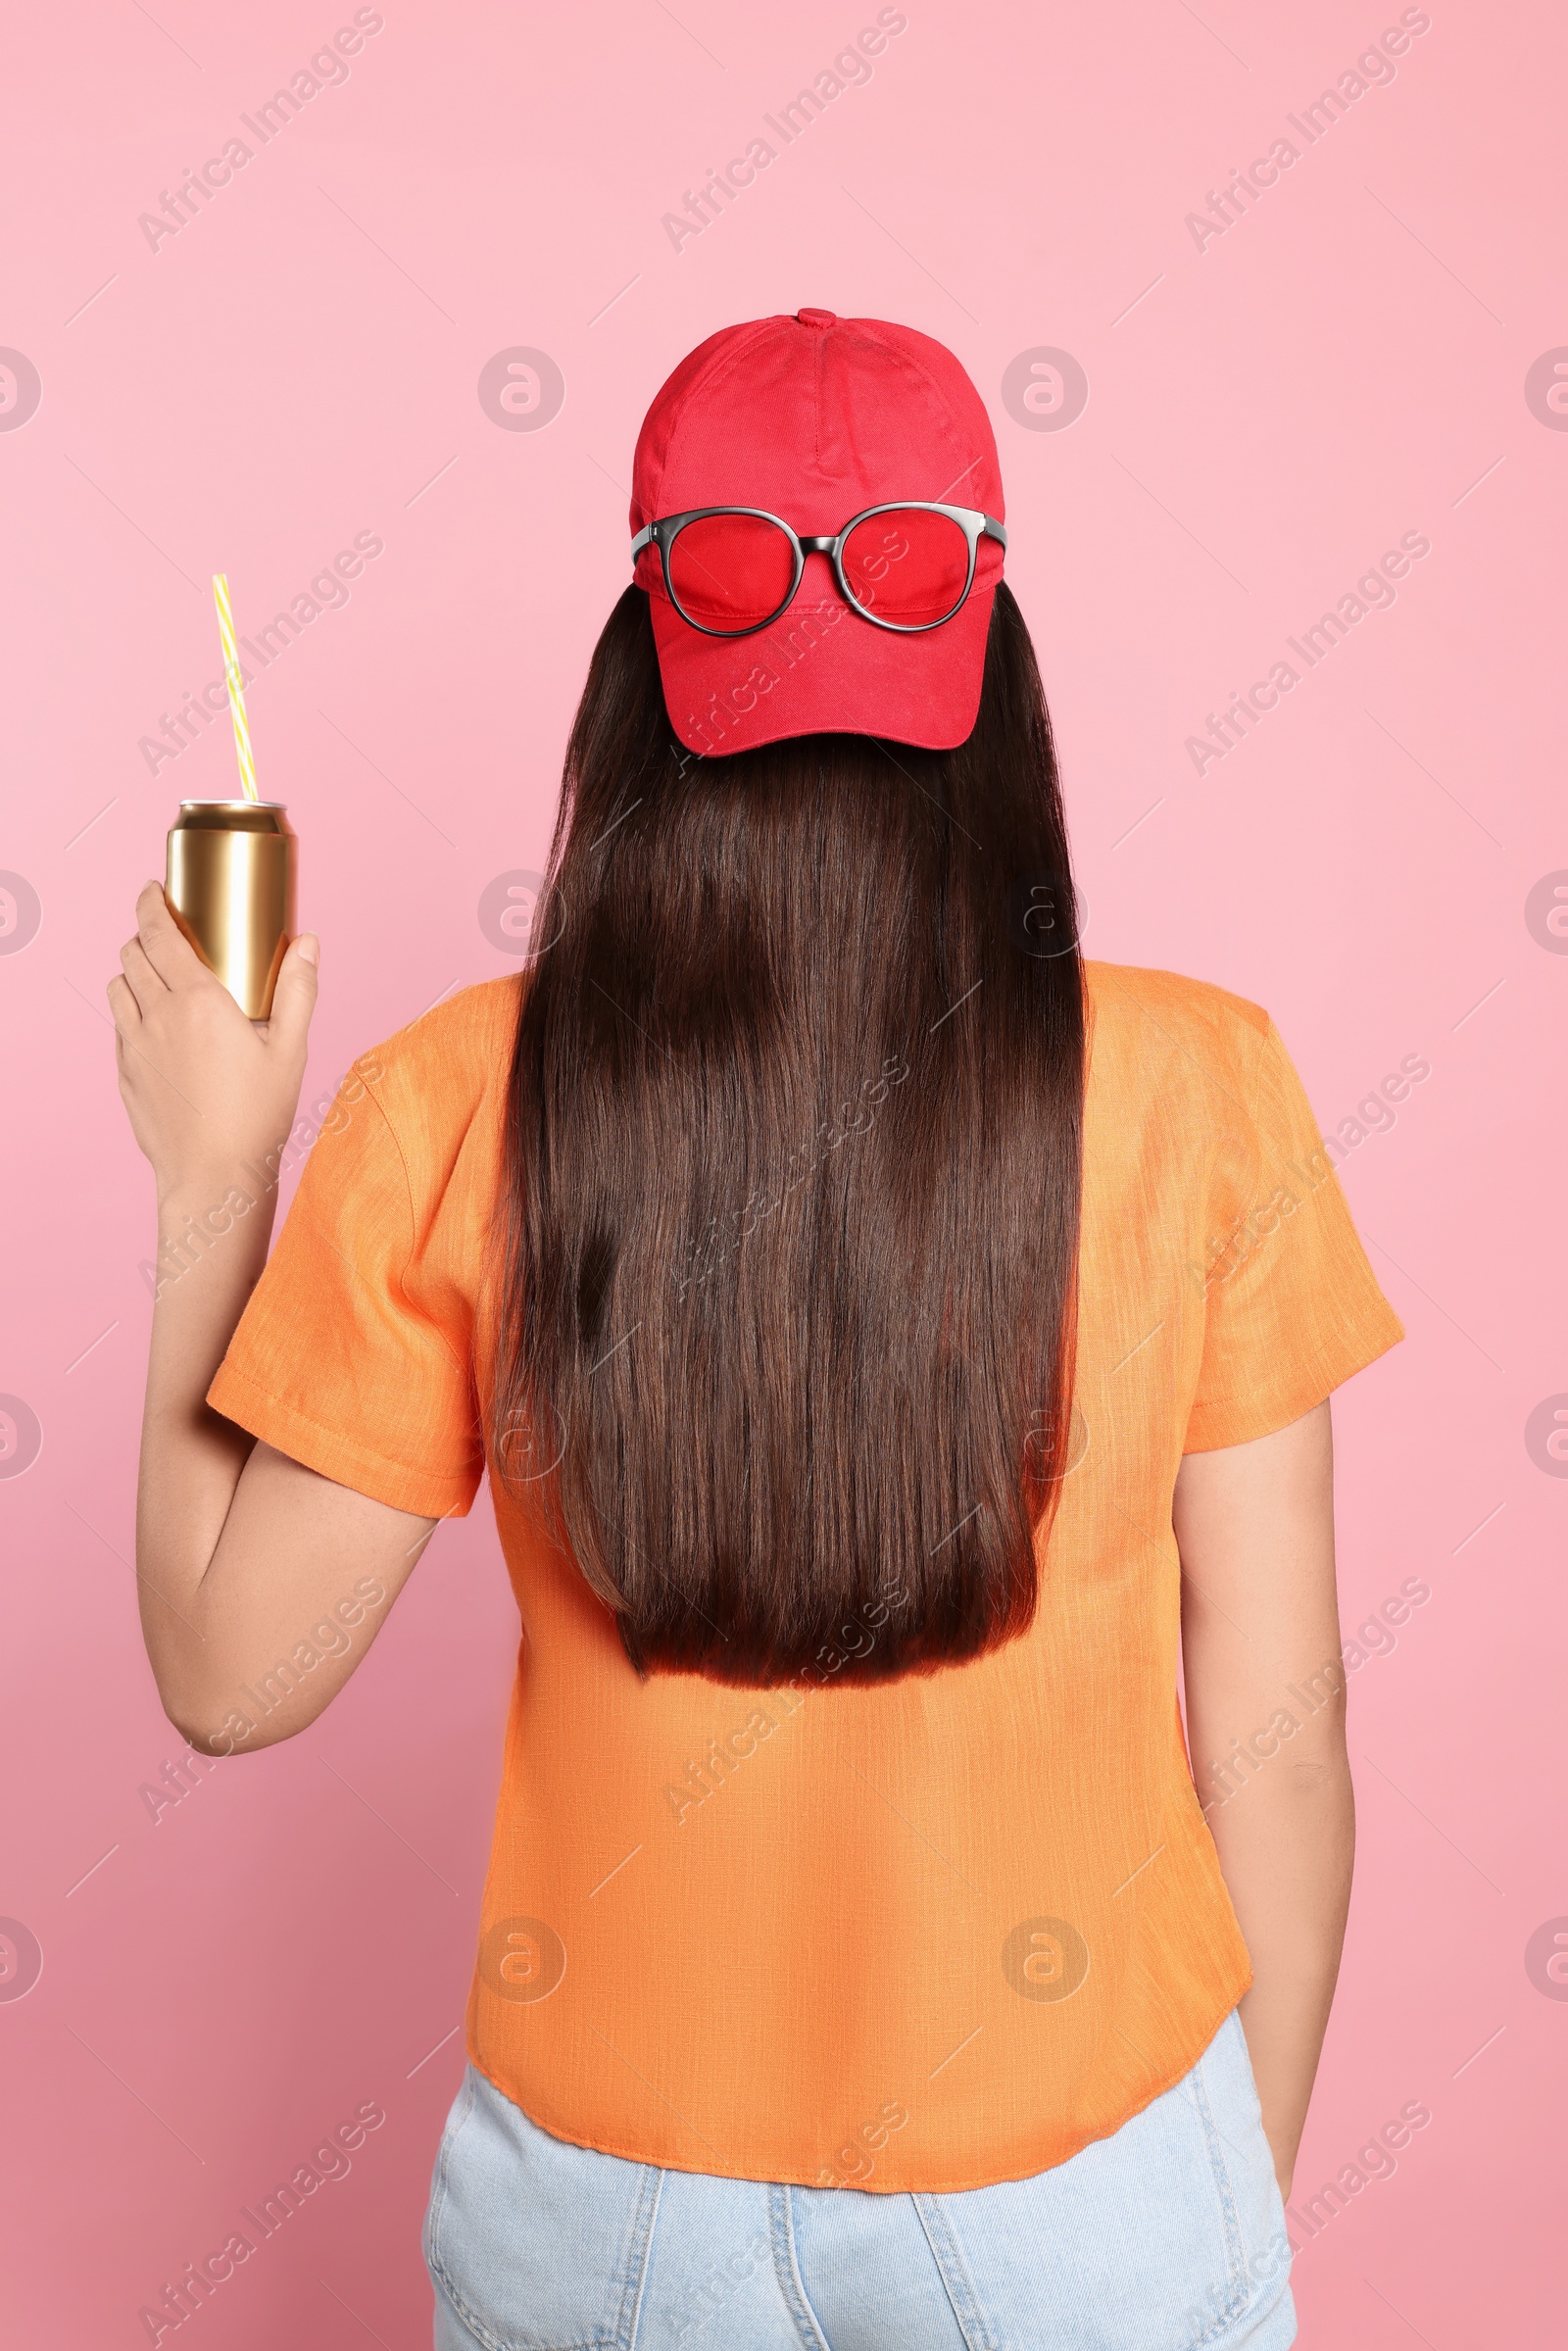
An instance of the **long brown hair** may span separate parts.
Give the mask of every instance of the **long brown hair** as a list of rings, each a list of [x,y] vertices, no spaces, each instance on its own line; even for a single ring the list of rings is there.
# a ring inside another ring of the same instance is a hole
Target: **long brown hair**
[[[937,753],[847,734],[815,734],[711,759],[686,753],[668,724],[645,591],[629,587],[600,636],[567,748],[560,809],[519,1013],[511,1082],[493,1460],[612,1610],[633,1665],[768,1687],[849,1656],[868,1679],[968,1659],[1024,1630],[1038,1599],[1034,1534],[1057,1493],[1068,1440],[1085,1049],[1083,998],[1065,831],[1047,708],[1025,623],[1004,584],[996,591],[977,724],[960,748]]]

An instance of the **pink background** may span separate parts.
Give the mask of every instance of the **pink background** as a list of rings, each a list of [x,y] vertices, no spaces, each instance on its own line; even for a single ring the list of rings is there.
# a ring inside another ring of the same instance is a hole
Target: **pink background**
[[[908,3],[906,30],[710,228],[675,252],[661,220],[875,17],[852,0],[764,12],[705,0],[582,12],[386,0],[384,29],[184,228],[151,251],[137,220],[351,18],[322,0],[237,11],[69,1],[12,28],[3,180],[11,232],[1,342],[37,367],[42,404],[0,443],[7,653],[0,864],[38,893],[38,935],[0,962],[9,1199],[0,1387],[38,1415],[42,1453],[0,1490],[8,1577],[0,1735],[8,1808],[0,1905],[42,1944],[42,1978],[1,2012],[5,2342],[17,2351],[104,2351],[147,2339],[136,2314],[364,2100],[384,2105],[385,2127],[203,2310],[208,2347],[428,2342],[417,2224],[453,2087],[515,1628],[487,1510],[441,1533],[361,1676],[321,1725],[290,1746],[221,1768],[154,1820],[142,1791],[179,1752],[141,1656],[129,1565],[152,1198],[118,1102],[103,989],[178,799],[233,790],[223,724],[151,773],[137,742],[220,669],[207,576],[226,567],[242,631],[266,622],[364,530],[385,550],[255,685],[249,702],[262,784],[294,811],[324,975],[307,1097],[450,988],[512,967],[475,915],[493,877],[542,864],[564,733],[594,635],[624,580],[629,452],[644,406],[676,358],[722,322],[808,304],[906,320],[952,344],[993,407],[1007,491],[1010,579],[1034,630],[1057,724],[1093,954],[1212,977],[1272,1009],[1330,1134],[1407,1053],[1432,1073],[1346,1160],[1343,1180],[1408,1341],[1337,1403],[1346,1633],[1416,1575],[1432,1596],[1351,1682],[1361,1849],[1345,1973],[1298,2173],[1298,2206],[1411,2100],[1432,2122],[1299,2255],[1303,2345],[1445,2350],[1551,2339],[1561,2303],[1543,2246],[1559,2156],[1567,2007],[1525,1946],[1568,1908],[1561,1773],[1562,1481],[1525,1423],[1568,1383],[1560,1231],[1562,945],[1524,912],[1532,886],[1568,865],[1558,735],[1566,438],[1526,402],[1526,370],[1568,338],[1560,186],[1561,18],[1432,1],[1431,27],[1237,223],[1200,250],[1184,219],[1360,55],[1398,9],[1141,0],[1131,11]],[[1183,744],[1410,529],[1433,551],[1242,744],[1199,775]],[[501,430],[476,394],[485,362],[513,345],[544,350],[564,374],[564,407],[542,431]],[[1072,353],[1091,390],[1069,429],[1029,430],[1003,404],[1004,369],[1039,346]]]

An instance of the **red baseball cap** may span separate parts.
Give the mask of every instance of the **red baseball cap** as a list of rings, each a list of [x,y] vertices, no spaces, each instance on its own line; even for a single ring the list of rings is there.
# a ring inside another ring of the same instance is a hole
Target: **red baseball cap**
[[[858,514],[902,500],[957,506],[1003,520],[1003,492],[995,439],[983,401],[957,359],[940,343],[902,324],[810,309],[723,328],[682,360],[650,406],[636,444],[630,520],[633,537],[655,521],[705,507],[744,507],[778,516],[802,538],[835,538]],[[724,754],[818,730],[861,733],[942,750],[966,739],[978,713],[988,624],[1004,550],[991,534],[976,540],[973,580],[964,603],[937,626],[901,634],[867,621],[842,594],[827,555],[809,551],[796,597],[777,619],[748,635],[716,637],[690,623],[671,603],[657,546],[636,555],[633,578],[649,592],[666,707],[676,736],[697,753]]]

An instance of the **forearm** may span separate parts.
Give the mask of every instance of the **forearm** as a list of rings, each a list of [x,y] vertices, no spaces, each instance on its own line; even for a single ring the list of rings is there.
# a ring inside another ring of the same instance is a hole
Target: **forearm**
[[[188,1180],[159,1197],[159,1271],[145,1398],[138,1486],[136,1541],[139,1602],[144,1639],[162,1698],[171,1706],[200,1681],[208,1633],[203,1586],[254,1440],[206,1406],[205,1396],[267,1258],[276,1192],[235,1170],[231,1179]]]
[[[145,1401],[137,1504],[138,1597],[145,1642],[165,1710],[193,1745],[220,1754],[291,1736],[316,1717],[358,1664],[434,1523],[350,1491],[250,1436],[207,1407],[205,1397],[268,1258],[282,1148],[295,1117],[316,993],[317,941],[306,933],[283,955],[268,1022],[253,1024],[180,932],[156,882],[137,899],[137,932],[122,949],[122,975],[110,981],[120,1088],[137,1142],[155,1172],[158,1207],[157,1282]]]
[[[1240,2010],[1282,2194],[1288,2195],[1338,1977],[1352,1873],[1354,1834],[1353,1790],[1340,1723],[1313,1721],[1277,1748],[1244,1784],[1201,1787],[1224,1879],[1252,1963],[1253,1981]]]
[[[1172,1517],[1182,1562],[1182,1628],[1188,1743],[1196,1782],[1254,1973],[1240,2009],[1281,2188],[1287,2195],[1336,1984],[1349,1893],[1353,1852],[1353,1803],[1345,1739],[1345,1698],[1334,1573],[1331,1419],[1326,1400],[1286,1428],[1247,1444],[1185,1456],[1176,1481]]]

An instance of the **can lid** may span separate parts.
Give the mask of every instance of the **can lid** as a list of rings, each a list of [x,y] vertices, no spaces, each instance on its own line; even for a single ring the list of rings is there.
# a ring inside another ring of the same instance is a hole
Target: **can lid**
[[[286,808],[287,804],[270,800],[252,800],[244,798],[183,800],[178,804],[181,809],[223,808],[261,808],[281,810]]]

